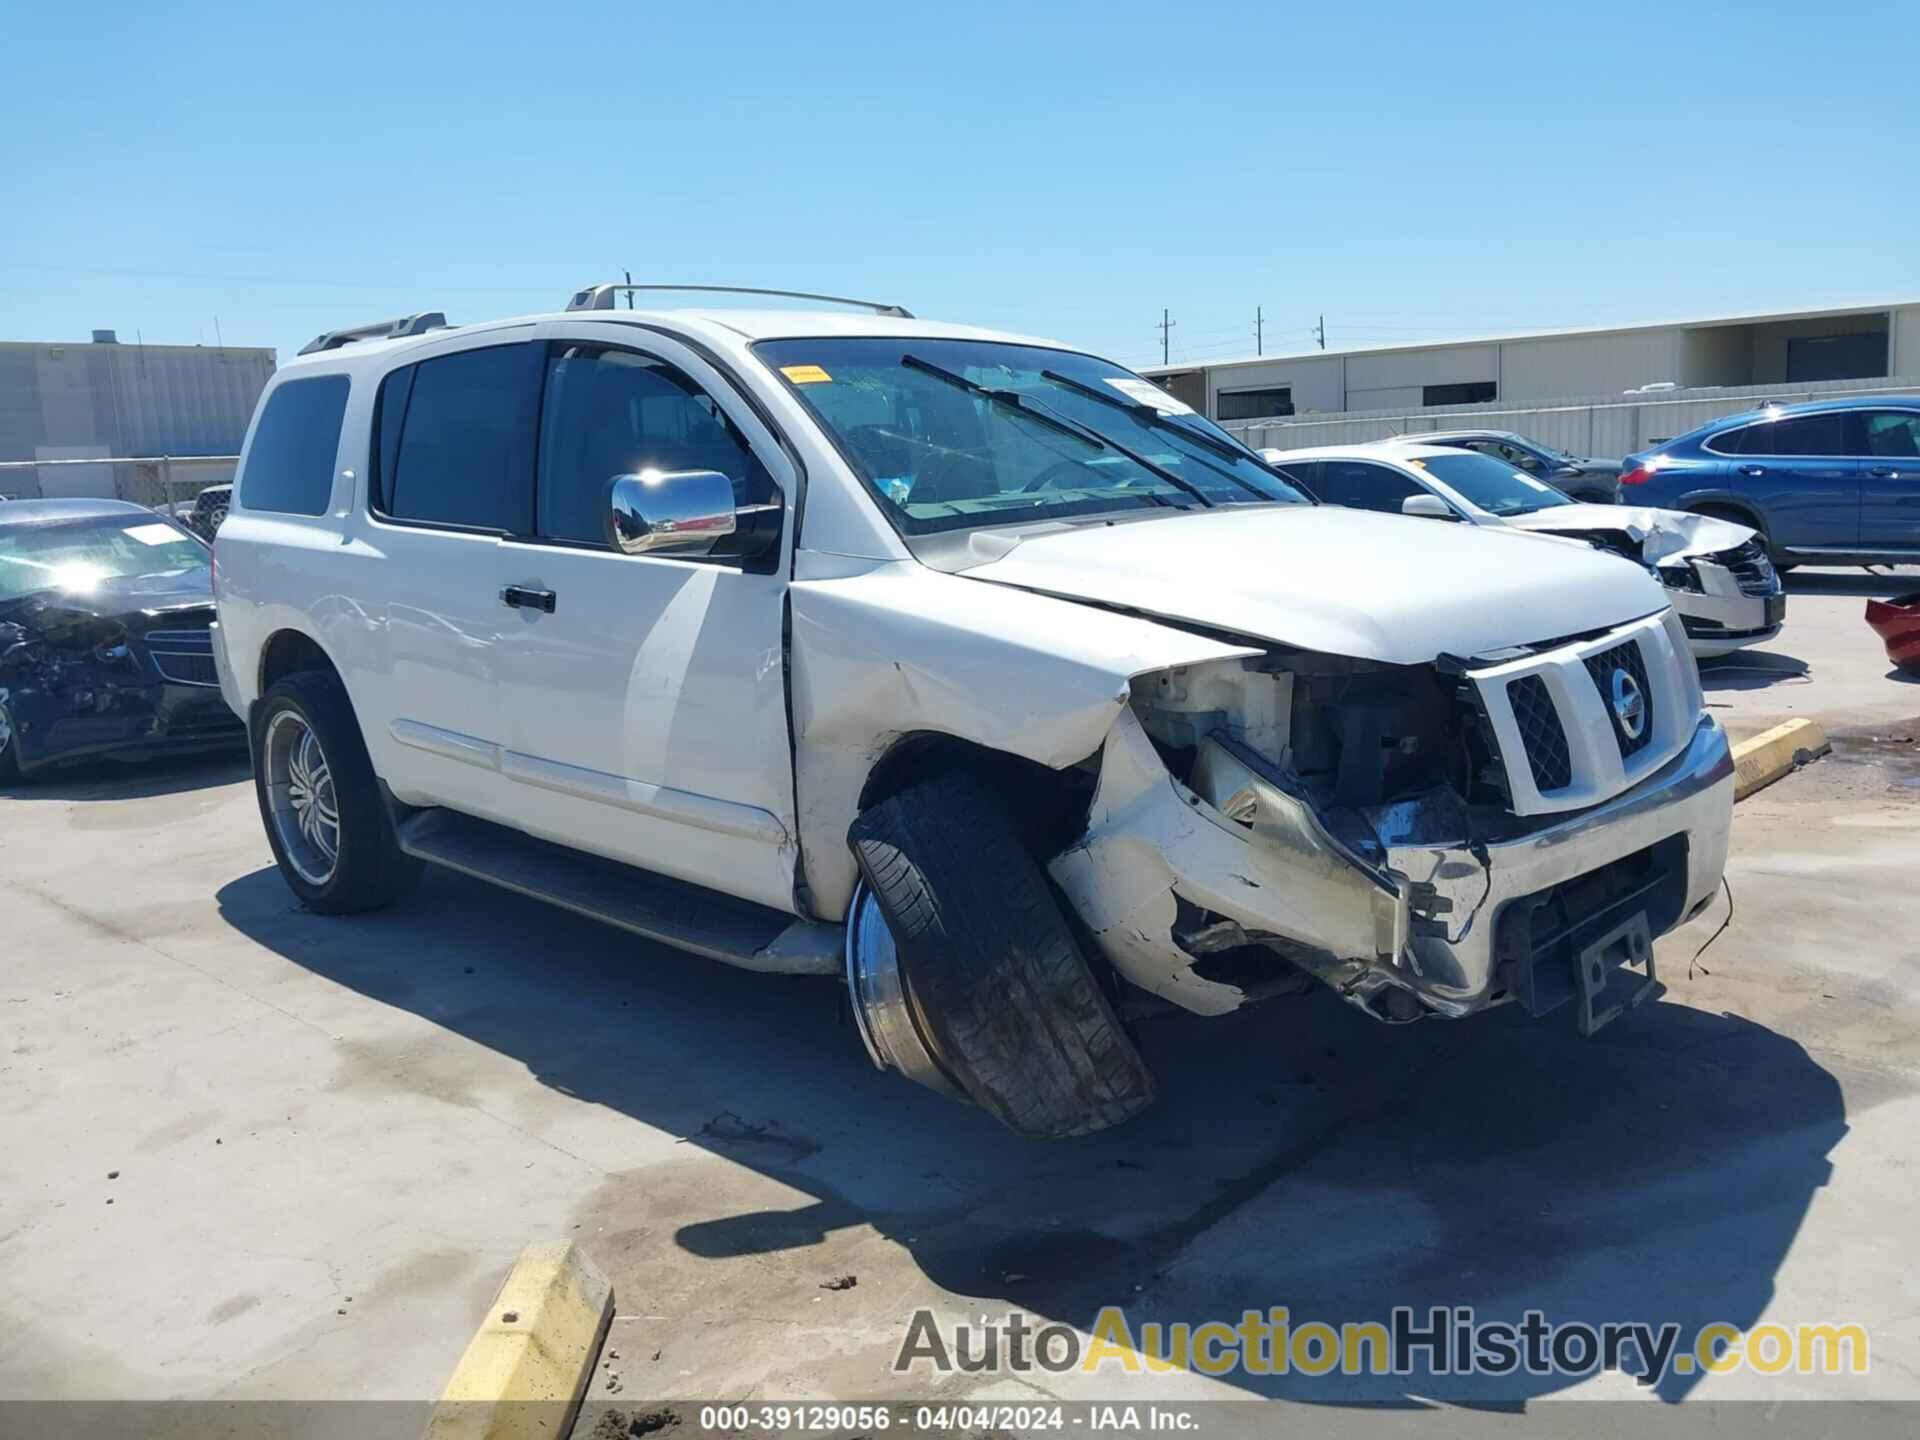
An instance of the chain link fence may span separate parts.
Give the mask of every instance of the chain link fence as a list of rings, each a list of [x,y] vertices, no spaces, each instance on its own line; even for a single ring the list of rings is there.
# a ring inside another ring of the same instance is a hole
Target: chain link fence
[[[0,495],[16,498],[115,498],[176,515],[190,514],[199,493],[212,486],[232,483],[238,455],[204,455],[200,456],[142,456],[0,461]],[[109,477],[87,476],[83,467],[109,471]]]

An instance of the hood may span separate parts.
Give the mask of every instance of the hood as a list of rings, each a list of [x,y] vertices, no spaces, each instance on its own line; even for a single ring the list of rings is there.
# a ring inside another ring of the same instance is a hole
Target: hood
[[[1756,531],[1733,522],[1673,510],[1623,505],[1576,504],[1502,519],[1505,524],[1525,530],[1557,535],[1583,536],[1603,534],[1625,536],[1637,549],[1642,563],[1651,564],[1684,556],[1703,556],[1737,548],[1756,537]]]
[[[213,607],[210,572],[204,567],[176,573],[103,579],[95,586],[84,590],[51,588],[0,601],[0,619],[38,629],[67,624],[82,619],[117,620],[137,629],[172,612]]]
[[[1024,538],[1002,557],[960,572],[967,576],[1330,654],[1397,664],[1428,663],[1443,653],[1466,655],[1610,627],[1666,608],[1664,591],[1646,572],[1595,551],[1540,544],[1530,536],[1487,527],[1384,515],[1332,506],[1287,505],[1197,512],[1111,527],[1096,525]]]

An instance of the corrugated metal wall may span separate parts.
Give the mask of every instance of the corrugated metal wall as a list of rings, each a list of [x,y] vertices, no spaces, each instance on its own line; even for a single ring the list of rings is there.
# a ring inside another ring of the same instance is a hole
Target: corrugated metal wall
[[[1617,396],[1574,400],[1540,406],[1494,404],[1348,414],[1337,417],[1225,424],[1226,428],[1256,448],[1292,449],[1384,439],[1395,435],[1464,428],[1488,428],[1514,431],[1578,455],[1616,458],[1653,446],[1715,419],[1772,402],[1784,404],[1807,400],[1890,393],[1920,394],[1920,377],[1870,382],[1841,381],[1802,385],[1677,390],[1630,401]]]
[[[98,447],[115,456],[233,454],[239,450],[257,398],[276,368],[273,350],[81,343],[66,345],[0,343],[0,460],[39,460],[78,447]],[[53,472],[11,471],[0,491],[39,494],[38,476]],[[133,467],[111,467],[129,473]]]

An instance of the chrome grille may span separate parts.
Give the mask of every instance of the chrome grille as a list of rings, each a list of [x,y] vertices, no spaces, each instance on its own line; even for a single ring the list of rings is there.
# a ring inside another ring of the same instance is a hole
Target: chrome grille
[[[1742,593],[1752,596],[1770,596],[1779,590],[1778,577],[1770,557],[1758,538],[1739,547],[1710,556],[1711,560],[1729,570]]]
[[[218,687],[218,675],[212,653],[211,635],[206,629],[188,630],[150,630],[142,637],[155,666],[163,678],[174,683],[211,687]]]
[[[1571,756],[1565,731],[1545,682],[1537,675],[1526,675],[1510,681],[1507,686],[1508,698],[1522,737],[1529,766],[1537,789],[1544,794],[1566,788],[1572,781]]]
[[[1646,746],[1652,739],[1654,696],[1639,644],[1629,641],[1585,658],[1585,665],[1592,678],[1612,727],[1622,758],[1630,757]],[[1612,702],[1612,679],[1615,671],[1625,670],[1638,687],[1643,703],[1643,720],[1638,735],[1630,735],[1615,712]]]

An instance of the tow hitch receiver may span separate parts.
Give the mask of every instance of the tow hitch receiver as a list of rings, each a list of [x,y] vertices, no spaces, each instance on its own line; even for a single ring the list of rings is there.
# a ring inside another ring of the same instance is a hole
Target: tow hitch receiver
[[[1664,992],[1656,973],[1652,939],[1677,923],[1685,896],[1686,838],[1678,835],[1579,878],[1509,905],[1496,922],[1500,984],[1530,1014],[1537,1017],[1577,1000],[1577,1029],[1582,1036],[1591,1036],[1610,1021]]]
[[[1618,1016],[1665,991],[1657,979],[1650,928],[1645,912],[1640,910],[1580,950],[1574,965],[1579,1004],[1577,1027],[1582,1037],[1589,1037]],[[1634,975],[1630,967],[1644,965],[1644,977]]]

